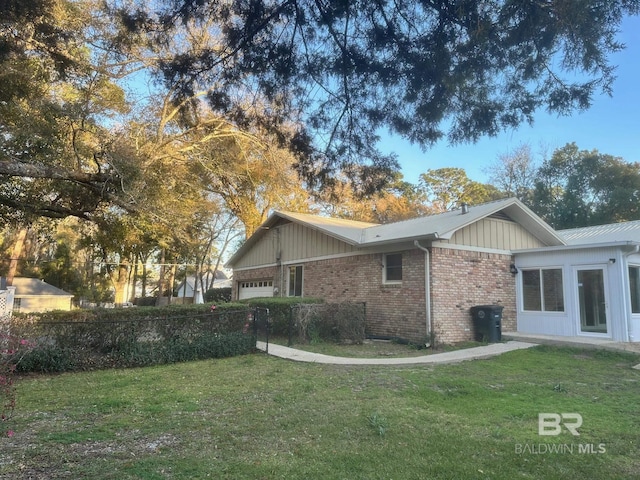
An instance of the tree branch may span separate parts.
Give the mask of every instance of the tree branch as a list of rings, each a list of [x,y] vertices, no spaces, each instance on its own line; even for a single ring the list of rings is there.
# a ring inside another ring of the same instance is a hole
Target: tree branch
[[[0,176],[35,178],[70,181],[88,185],[103,184],[113,179],[112,176],[104,173],[91,173],[65,169],[65,168],[26,163],[16,159],[10,160],[0,160]]]

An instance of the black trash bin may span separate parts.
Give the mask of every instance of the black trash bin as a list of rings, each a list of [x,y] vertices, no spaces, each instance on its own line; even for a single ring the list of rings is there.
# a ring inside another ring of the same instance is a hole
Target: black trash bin
[[[499,305],[481,305],[470,308],[475,329],[475,336],[477,341],[487,341],[491,343],[500,342],[501,340],[501,325],[503,306]]]

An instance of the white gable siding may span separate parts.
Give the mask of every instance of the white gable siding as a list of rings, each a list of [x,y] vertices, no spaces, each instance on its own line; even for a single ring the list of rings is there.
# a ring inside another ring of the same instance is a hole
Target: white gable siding
[[[543,247],[543,243],[518,224],[510,221],[493,218],[484,218],[457,231],[451,238],[449,242],[453,244],[503,250],[513,250]]]

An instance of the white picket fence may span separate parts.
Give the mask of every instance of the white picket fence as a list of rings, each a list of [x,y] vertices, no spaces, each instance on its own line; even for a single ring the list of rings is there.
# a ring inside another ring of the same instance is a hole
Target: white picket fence
[[[0,290],[0,323],[8,323],[11,317],[13,310],[14,299],[15,291],[15,287],[7,287],[7,290]]]

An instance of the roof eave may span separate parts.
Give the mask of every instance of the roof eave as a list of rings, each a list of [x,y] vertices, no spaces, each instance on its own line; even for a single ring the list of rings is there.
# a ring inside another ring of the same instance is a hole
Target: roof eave
[[[517,222],[528,230],[540,240],[550,246],[564,246],[568,243],[554,230],[536,214],[520,201],[514,198],[514,202],[500,210],[503,210]],[[524,218],[517,214],[518,210],[524,214]],[[515,215],[513,211],[514,206],[518,208]],[[512,211],[508,212],[511,207]]]
[[[512,252],[515,254],[549,252],[558,251],[579,250],[599,248],[612,248],[635,247],[640,247],[640,242],[634,241],[618,241],[616,242],[606,242],[586,244],[569,244],[553,246],[516,250]]]
[[[429,234],[423,234],[410,236],[401,238],[397,238],[387,239],[376,241],[368,241],[359,245],[363,248],[372,247],[403,243],[412,242],[416,240],[421,240],[432,241],[445,238],[441,237],[438,233],[431,233]]]
[[[225,268],[232,268],[237,261],[266,234],[266,231],[270,229],[277,223],[277,219],[284,219],[294,223],[301,224],[308,228],[319,232],[353,246],[359,246],[360,242],[348,237],[338,234],[327,229],[321,228],[314,224],[289,215],[285,212],[276,211],[270,215],[266,221],[261,225],[256,230],[231,257],[224,265]]]
[[[224,265],[225,268],[233,268],[234,263],[243,256],[246,251],[250,248],[265,234],[265,230],[267,230],[276,223],[276,218],[282,218],[278,212],[274,212],[262,223],[250,237],[246,239],[240,247],[230,258]]]

